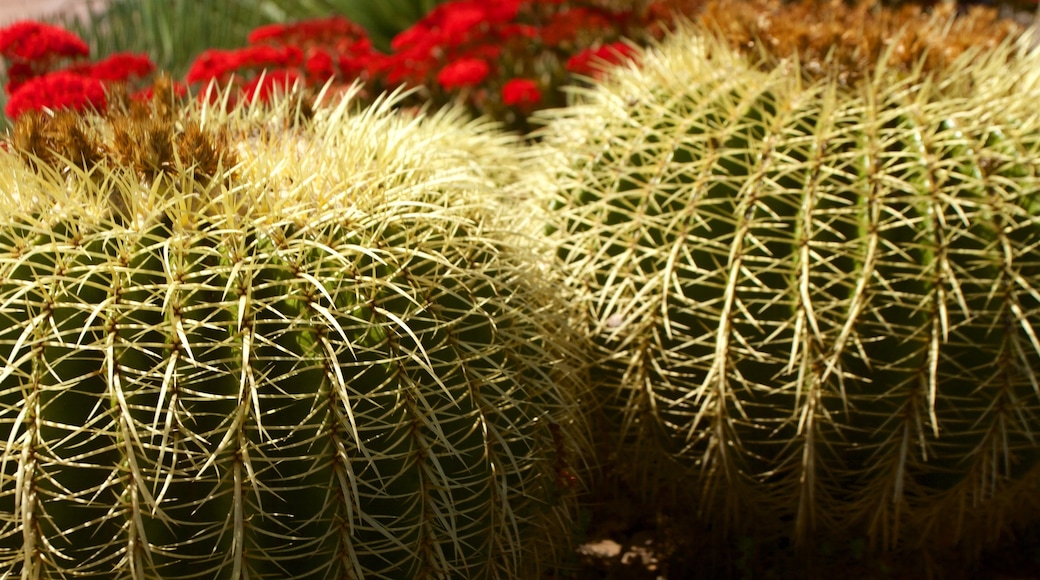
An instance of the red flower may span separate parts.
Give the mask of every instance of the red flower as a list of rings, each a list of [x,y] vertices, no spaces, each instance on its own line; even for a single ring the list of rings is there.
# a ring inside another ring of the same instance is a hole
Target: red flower
[[[549,22],[541,28],[539,34],[542,40],[546,45],[555,47],[564,45],[575,40],[580,32],[593,32],[603,30],[608,30],[611,26],[611,21],[602,11],[589,7],[573,7],[564,9],[554,14]]]
[[[463,58],[480,60],[486,62],[493,62],[498,61],[502,53],[502,46],[490,43],[477,45],[459,55],[459,61]]]
[[[240,67],[265,67],[269,66],[290,67],[302,64],[304,57],[302,49],[296,46],[286,46],[280,47],[259,45],[238,49],[235,53]]]
[[[249,44],[258,44],[258,43],[272,40],[279,44],[283,42],[285,37],[292,35],[291,28],[289,24],[277,23],[258,27],[252,30],[246,39]]]
[[[396,35],[391,41],[391,47],[394,51],[398,52],[418,46],[427,44],[430,34],[430,30],[423,26],[421,21]]]
[[[32,21],[20,21],[0,30],[0,56],[13,60],[34,61],[49,57],[61,56],[72,57],[89,55],[88,45],[79,37],[59,27]]]
[[[12,94],[19,87],[26,82],[38,75],[37,71],[28,63],[21,62],[17,62],[7,66],[7,76],[9,81],[4,88],[8,94]]]
[[[237,67],[237,62],[232,51],[213,49],[209,49],[202,52],[192,63],[185,77],[186,82],[190,83],[204,82],[216,79],[222,79]]]
[[[258,45],[232,50],[209,49],[200,54],[192,64],[185,78],[188,83],[205,82],[216,79],[222,81],[233,72],[245,68],[285,68],[299,66],[304,60],[303,51],[298,47],[293,46],[279,47],[264,45]]]
[[[490,72],[490,68],[486,61],[472,58],[462,58],[448,64],[437,74],[437,82],[446,90],[475,85],[484,80]]]
[[[268,43],[280,45],[291,45],[303,48],[318,46],[327,46],[348,39],[368,42],[368,37],[364,28],[357,24],[343,17],[333,16],[334,17],[305,20],[289,24],[275,24],[259,27],[253,30],[248,37],[248,43],[253,44]]]
[[[48,108],[53,110],[62,109],[71,109],[79,111],[89,108],[103,110],[106,106],[105,90],[101,81],[66,71],[59,71],[29,80],[12,94],[5,108],[5,112],[9,118],[14,119],[27,111]]]
[[[520,4],[520,0],[454,0],[437,5],[424,16],[419,22],[421,26],[434,29],[444,28],[456,15],[464,12],[468,13],[475,10],[481,14],[484,21],[489,24],[494,24],[511,21],[516,17]],[[468,19],[472,16],[464,16],[463,19]]]
[[[505,39],[507,36],[498,27],[513,20],[517,15],[521,0],[454,0],[437,5],[410,28],[395,36],[391,43],[391,49],[400,54],[407,53],[407,58],[428,58],[436,47],[452,47],[475,40],[487,42],[487,38]],[[480,38],[474,38],[474,31],[479,31]]]
[[[486,1],[479,2],[484,8],[486,12],[488,20],[492,22],[507,22],[515,19],[523,2],[520,0],[491,0],[490,2]]]
[[[351,81],[358,78],[367,79],[371,77],[378,76],[382,71],[386,70],[389,57],[377,52],[372,52],[371,54],[365,55],[340,55],[337,60],[340,71],[344,78]]]
[[[154,65],[147,56],[123,52],[113,54],[103,60],[93,63],[88,63],[70,67],[69,71],[86,76],[93,77],[105,81],[113,81],[118,82],[125,81],[130,78],[143,78],[154,70]]]
[[[302,79],[301,75],[296,69],[281,69],[266,72],[243,87],[243,92],[250,101],[260,100],[262,102],[268,102],[273,94],[277,92],[284,92],[292,88],[296,83]]]
[[[485,10],[478,6],[470,5],[461,5],[454,9],[446,12],[439,28],[441,29],[444,36],[447,40],[458,39],[466,36],[469,31],[485,22],[487,16]]]
[[[255,46],[251,50],[270,50],[276,47],[281,50],[302,50],[299,64],[295,63],[296,57],[292,55],[276,63],[264,58],[264,64],[276,64],[283,69],[303,65],[299,72],[305,73],[308,83],[321,84],[341,76],[350,79],[361,77],[370,66],[370,61],[376,54],[364,28],[343,17],[335,17],[307,20],[289,24],[274,24],[254,29],[249,36],[249,42]],[[236,67],[257,66],[256,58],[249,59],[243,49],[235,52]]]
[[[305,63],[305,67],[309,80],[322,84],[336,76],[335,64],[332,57],[326,51],[320,50],[316,50],[308,56]]]
[[[629,44],[619,41],[596,48],[589,48],[571,57],[566,64],[566,70],[576,74],[594,76],[609,65],[616,64],[632,59],[635,55],[635,49]]]
[[[507,105],[526,106],[535,104],[541,100],[541,93],[536,82],[530,79],[518,78],[514,78],[505,83],[502,89],[502,101]]]

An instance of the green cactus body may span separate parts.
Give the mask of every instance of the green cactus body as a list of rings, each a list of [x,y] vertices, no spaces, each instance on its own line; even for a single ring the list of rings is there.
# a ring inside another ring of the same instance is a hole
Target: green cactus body
[[[305,126],[268,139],[248,108],[204,123],[222,123],[244,137],[233,179],[210,188],[170,180],[145,183],[115,167],[96,167],[94,178],[35,173],[10,153],[1,159],[4,202],[0,243],[0,446],[0,569],[4,576],[31,578],[522,578],[553,562],[566,536],[573,495],[560,484],[560,432],[569,446],[584,440],[575,407],[577,376],[553,289],[525,246],[502,224],[493,199],[504,186],[487,176],[513,171],[516,148],[508,139],[450,113],[414,118],[391,112],[393,99],[363,113],[349,114],[349,97]],[[103,202],[118,188],[129,212],[117,221]]]
[[[771,71],[756,69],[721,44],[686,30],[576,95],[573,107],[543,113],[545,152],[556,160],[559,184],[551,229],[576,302],[582,303],[597,358],[594,381],[618,470],[647,496],[666,494],[740,530],[785,521],[796,540],[839,531],[888,546],[994,539],[1013,522],[1036,517],[1040,456],[1035,436],[1040,423],[1040,343],[1037,339],[1040,220],[1036,213],[1040,184],[1040,55],[1014,44],[962,58],[941,74],[917,76],[882,70],[859,85],[801,78],[797,65],[784,61]]]

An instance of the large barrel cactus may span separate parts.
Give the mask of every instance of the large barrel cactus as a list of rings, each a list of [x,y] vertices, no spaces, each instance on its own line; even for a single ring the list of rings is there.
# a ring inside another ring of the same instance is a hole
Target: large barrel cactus
[[[582,304],[597,359],[594,383],[614,468],[646,496],[671,496],[702,514],[701,522],[737,529],[778,529],[803,543],[821,534],[872,541],[883,548],[963,544],[970,553],[1018,522],[1036,520],[1040,499],[1040,111],[1040,54],[1015,38],[990,51],[969,51],[941,70],[900,72],[882,62],[857,83],[826,73],[826,62],[814,62],[814,79],[793,58],[758,67],[709,34],[685,30],[575,94],[573,107],[544,113],[542,137],[559,167],[553,231],[576,303]]]
[[[450,111],[428,116],[393,112],[394,98],[359,113],[348,94],[338,106],[307,111],[286,98],[273,108],[173,107],[166,98],[101,116],[29,116],[17,125],[8,151],[0,156],[0,576],[27,578],[518,578],[552,563],[569,526],[581,424],[576,415],[573,359],[550,279],[528,255],[530,242],[504,225],[495,201],[520,182],[513,140]]]

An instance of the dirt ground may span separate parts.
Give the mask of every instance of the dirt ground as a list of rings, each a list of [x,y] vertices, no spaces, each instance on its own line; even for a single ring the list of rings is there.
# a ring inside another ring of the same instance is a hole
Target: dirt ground
[[[895,554],[884,557],[871,556],[862,544],[854,542],[837,546],[816,546],[798,551],[781,537],[762,543],[746,536],[709,545],[709,534],[696,534],[695,514],[654,513],[627,499],[589,507],[590,520],[586,540],[577,548],[578,571],[561,576],[573,580],[802,580],[812,578],[850,580],[917,580],[927,578],[939,580],[1040,580],[1040,524],[1009,537],[996,549],[985,553],[977,564],[959,562],[959,550],[929,561],[915,554]]]

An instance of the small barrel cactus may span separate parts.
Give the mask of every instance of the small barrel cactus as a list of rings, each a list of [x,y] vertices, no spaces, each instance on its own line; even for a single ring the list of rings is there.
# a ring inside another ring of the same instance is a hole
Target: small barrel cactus
[[[15,128],[12,148],[0,157],[0,576],[29,578],[517,578],[550,564],[567,546],[577,458],[584,430],[575,409],[578,381],[557,295],[525,239],[508,229],[495,201],[518,175],[514,140],[450,111],[426,116],[393,111],[396,96],[358,113],[349,93],[338,106],[315,109],[306,121],[288,97],[270,109],[173,108],[165,97],[106,116],[29,117]]]
[[[869,540],[884,548],[966,542],[974,551],[1017,523],[1040,515],[1040,252],[1040,54],[1015,38],[990,51],[970,51],[941,70],[900,72],[881,64],[860,82],[844,84],[838,75],[803,75],[796,60],[779,60],[772,68],[755,65],[708,33],[686,29],[574,95],[574,106],[543,113],[541,137],[558,166],[552,234],[597,357],[593,379],[613,466],[646,496],[672,496],[706,516],[700,521],[739,530],[775,528],[803,543],[821,533]]]

